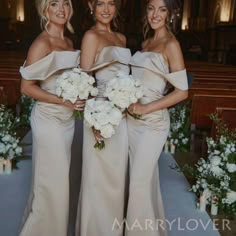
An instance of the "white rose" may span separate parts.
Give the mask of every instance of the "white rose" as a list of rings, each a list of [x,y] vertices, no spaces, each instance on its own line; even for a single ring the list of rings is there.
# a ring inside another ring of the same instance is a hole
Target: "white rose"
[[[230,204],[234,203],[236,200],[236,192],[235,191],[231,191],[227,193],[227,199],[229,203]]]
[[[18,146],[15,150],[16,155],[18,155],[22,153],[22,147],[20,147]]]
[[[227,163],[226,168],[227,166],[227,170],[231,173],[232,173],[236,172],[236,164],[231,164]]]
[[[102,127],[101,131],[101,135],[105,138],[109,138],[116,133],[115,132],[115,131],[112,125],[109,124],[107,125],[103,127]]]

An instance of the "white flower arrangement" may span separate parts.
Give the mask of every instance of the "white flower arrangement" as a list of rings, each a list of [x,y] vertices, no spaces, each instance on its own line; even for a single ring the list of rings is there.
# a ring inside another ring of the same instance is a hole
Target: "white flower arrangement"
[[[22,152],[22,147],[19,146],[19,138],[17,138],[15,133],[13,134],[11,134],[7,132],[3,133],[0,133],[0,158],[2,158],[6,160],[11,160],[14,158],[21,156]]]
[[[177,150],[183,151],[185,152],[189,151],[190,141],[190,128],[189,115],[189,111],[188,104],[183,102],[169,109],[170,119],[170,129],[169,134],[167,139],[169,144],[175,146]]]
[[[190,190],[200,195],[206,191],[211,192],[206,199],[209,203],[213,196],[217,196],[217,205],[221,211],[225,213],[226,215],[236,217],[236,151],[236,130],[231,131],[227,128],[222,128],[222,121],[217,120],[216,116],[212,115],[211,117],[214,122],[218,122],[217,124],[218,134],[215,139],[211,138],[207,138],[208,154],[208,158],[206,159],[201,158],[194,167],[184,166],[183,171],[191,176],[195,178],[195,183]]]
[[[103,95],[103,96],[108,98],[112,103],[123,111],[129,107],[132,103],[136,103],[139,99],[143,97],[143,91],[140,80],[136,79],[130,75],[127,74],[121,71],[116,74],[116,76],[107,83],[105,91]]]
[[[60,97],[62,97],[64,101],[68,100],[73,103],[75,103],[78,98],[82,100],[84,99],[88,99],[91,94],[91,96],[95,96],[99,93],[98,92],[97,88],[92,85],[95,83],[95,79],[79,68],[75,68],[66,71],[61,74],[61,75],[57,77],[56,84],[56,94]],[[79,118],[83,118],[81,116],[81,112],[78,112],[77,114]],[[76,111],[75,114],[76,116]]]
[[[5,105],[4,104],[0,104],[0,132],[11,131],[11,132],[15,132],[19,125],[20,121],[20,119],[14,115],[12,110]]]
[[[89,127],[93,128],[96,130],[98,130],[103,138],[109,138],[113,135],[115,134],[115,127],[119,125],[122,119],[122,112],[117,108],[109,101],[101,100],[95,100],[94,98],[86,101],[85,109],[84,112],[84,116],[85,124]],[[102,141],[101,142],[97,142],[94,147],[99,149],[103,149],[105,147],[105,143],[106,142]]]

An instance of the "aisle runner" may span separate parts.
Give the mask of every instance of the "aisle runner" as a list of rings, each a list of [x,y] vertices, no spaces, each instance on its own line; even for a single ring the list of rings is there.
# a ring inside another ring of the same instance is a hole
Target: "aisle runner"
[[[176,164],[173,158],[170,154],[165,154],[163,153],[160,160],[160,169],[161,181],[163,196],[166,212],[166,219],[169,230],[170,228],[169,236],[217,236],[220,234],[214,228],[212,222],[207,214],[203,213],[196,209],[195,204],[195,195],[189,192],[188,191],[189,186],[184,176],[176,171],[171,169],[170,165]],[[18,162],[19,169],[13,171],[12,175],[0,175],[0,236],[17,236],[18,229],[27,199],[30,186],[31,170],[31,160]],[[23,140],[29,142],[31,138],[29,133]],[[30,150],[28,147],[25,152],[30,154]]]
[[[170,166],[175,166],[176,163],[171,154],[167,153],[163,153],[160,159],[159,165],[160,167],[160,175],[163,200],[164,201],[166,216],[167,225],[170,231],[168,236],[216,236],[220,235],[217,230],[214,226],[210,218],[207,213],[199,211],[196,207],[196,199],[195,194],[188,191],[189,187],[189,184],[183,174],[176,171],[170,168]]]

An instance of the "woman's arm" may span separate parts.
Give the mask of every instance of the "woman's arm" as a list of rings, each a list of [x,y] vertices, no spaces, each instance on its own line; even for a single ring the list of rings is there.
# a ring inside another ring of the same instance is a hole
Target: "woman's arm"
[[[21,82],[21,93],[22,93],[39,101],[49,103],[58,104],[62,104],[73,109],[77,109],[77,110],[83,107],[84,102],[78,101],[74,104],[73,104],[69,101],[67,101],[63,102],[63,99],[40,88],[40,87],[37,80],[28,80],[22,79]],[[27,66],[41,59],[50,53],[50,49],[48,44],[47,42],[38,40],[39,41],[34,42],[30,48],[27,57],[26,63],[25,65]]]
[[[174,105],[187,98],[188,96],[188,90],[182,90],[175,88],[174,91],[160,99],[154,101],[147,104],[143,104],[137,103],[133,104],[129,107],[129,111],[132,113],[138,114],[139,115],[151,113],[159,110],[167,108]],[[185,69],[185,67],[181,49],[177,40],[176,39],[172,39],[168,42],[166,46],[165,55],[168,60],[170,71],[173,72],[179,71]]]
[[[97,36],[95,32],[92,31],[94,30],[90,30],[86,32],[82,40],[81,51],[80,63],[80,67],[85,70],[89,70],[93,65],[95,61],[98,49],[99,43],[98,37]]]

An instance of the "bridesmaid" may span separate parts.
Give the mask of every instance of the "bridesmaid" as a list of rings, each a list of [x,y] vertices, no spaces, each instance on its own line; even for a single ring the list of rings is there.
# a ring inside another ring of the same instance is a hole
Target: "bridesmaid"
[[[170,0],[148,0],[147,2],[144,26],[145,36],[149,35],[142,45],[142,51],[135,54],[131,59],[132,71],[133,76],[141,79],[144,89],[144,97],[137,103],[133,104],[129,107],[129,111],[142,116],[142,119],[136,120],[129,116],[128,121],[129,154],[130,158],[130,179],[129,196],[127,214],[127,219],[126,236],[160,236],[167,235],[163,205],[160,187],[159,176],[158,161],[167,138],[170,124],[168,111],[167,108],[187,98],[188,94],[188,87],[185,67],[181,50],[178,42],[172,33],[168,25],[171,14]],[[175,87],[174,91],[164,97],[163,95],[167,82],[171,83]],[[138,222],[142,227],[131,227]]]
[[[124,117],[114,135],[109,139],[105,140],[106,145],[104,149],[100,150],[94,148],[95,141],[103,139],[100,134],[96,131],[84,126],[83,158],[82,173],[82,180],[80,196],[80,200],[77,217],[77,236],[119,236],[123,235],[123,228],[114,226],[116,221],[122,222],[124,218],[125,181],[128,161],[128,147],[127,124]],[[102,99],[106,83],[115,76],[118,71],[122,71],[129,74],[129,62],[131,58],[130,50],[125,48],[126,44],[126,39],[124,35],[115,31],[117,27],[117,17],[120,4],[120,0],[90,0],[88,3],[90,10],[95,22],[94,26],[86,32],[82,41],[80,67],[88,71],[95,76],[99,90],[98,99]]]
[[[71,147],[74,130],[74,126],[73,109],[82,110],[84,106],[84,102],[79,100],[74,104],[68,101],[64,101],[55,95],[56,87],[56,77],[62,73],[65,69],[76,67],[79,62],[79,52],[74,50],[72,43],[68,38],[64,36],[64,29],[66,28],[73,33],[73,29],[69,21],[73,13],[72,5],[70,0],[37,0],[36,4],[43,28],[43,32],[35,39],[30,48],[28,54],[25,64],[19,69],[22,76],[21,87],[22,93],[37,100],[31,114],[31,123],[33,142],[32,158],[33,162],[32,187],[28,207],[25,213],[23,225],[19,236],[67,236],[67,231],[69,204],[69,170],[71,154]]]

